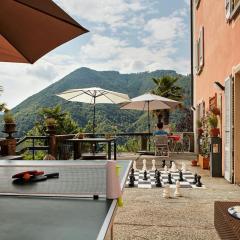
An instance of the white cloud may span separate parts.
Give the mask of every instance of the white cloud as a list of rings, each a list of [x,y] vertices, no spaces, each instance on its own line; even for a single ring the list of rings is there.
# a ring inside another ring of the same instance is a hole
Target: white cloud
[[[178,39],[176,38],[182,38],[184,35],[185,30],[185,26],[182,18],[178,17],[170,17],[172,18],[166,17],[163,17],[159,18],[151,19],[144,27],[145,31],[149,33],[146,37],[142,40],[144,44],[152,44],[150,45],[156,44],[160,44],[164,41],[174,41]]]
[[[65,9],[75,15],[90,22],[97,23],[104,23],[109,25],[113,27],[121,26],[125,19],[125,15],[130,12],[134,12],[139,11],[145,9],[145,5],[140,3],[141,1],[132,0],[127,2],[123,0],[87,0],[89,1],[81,0],[67,0],[69,1],[63,0],[57,0],[56,2]]]

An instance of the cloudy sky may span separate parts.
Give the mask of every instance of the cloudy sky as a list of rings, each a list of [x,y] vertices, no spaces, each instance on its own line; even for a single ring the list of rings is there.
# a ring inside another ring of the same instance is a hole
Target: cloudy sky
[[[37,61],[34,65],[6,63],[0,63],[0,84],[5,88],[0,100],[12,108],[28,97],[53,83],[77,68],[82,67],[87,67],[99,70],[115,70],[125,73],[152,71],[158,69],[173,69],[180,73],[185,74],[190,73],[190,51],[189,18],[189,0],[53,0],[82,25],[91,31],[61,46]]]

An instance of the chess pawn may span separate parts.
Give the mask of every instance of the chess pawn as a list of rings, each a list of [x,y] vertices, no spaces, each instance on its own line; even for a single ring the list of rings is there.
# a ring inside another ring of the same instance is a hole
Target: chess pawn
[[[143,164],[142,171],[146,171],[147,170],[146,163],[146,159],[143,159]]]
[[[173,161],[171,169],[172,172],[176,172],[177,170],[175,163]]]
[[[182,163],[182,172],[186,172],[186,164],[184,163]]]
[[[166,198],[170,198],[170,188],[169,184],[167,184],[164,186],[163,193],[163,197]]]
[[[156,165],[155,167],[156,163],[155,159],[153,159],[152,162],[152,170],[155,171],[156,169]]]
[[[168,168],[166,164],[164,167],[164,172],[167,173],[168,172]]]
[[[176,188],[174,194],[175,197],[180,197],[181,195],[180,190],[179,192],[180,187],[180,183],[177,179],[176,184]]]
[[[137,169],[136,165],[136,161],[133,162],[133,168],[135,172]]]

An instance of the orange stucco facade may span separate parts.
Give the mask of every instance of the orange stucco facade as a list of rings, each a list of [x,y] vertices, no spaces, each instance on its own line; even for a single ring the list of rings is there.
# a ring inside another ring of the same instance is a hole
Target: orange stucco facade
[[[216,92],[218,96],[222,96],[222,102],[221,121],[222,119],[221,129],[223,144],[223,175],[224,173],[224,127],[225,111],[224,107],[225,103],[224,91],[219,90],[214,87],[214,82],[218,82],[225,86],[225,81],[230,75],[234,75],[233,69],[240,64],[240,14],[237,14],[235,18],[228,22],[226,19],[225,8],[225,1],[213,0],[200,0],[198,8],[193,7],[193,42],[195,43],[199,36],[199,32],[202,26],[204,29],[204,64],[201,71],[198,75],[194,73],[194,105],[196,106],[200,101],[205,101],[206,110],[209,110],[209,98],[214,96]],[[240,109],[240,102],[239,104],[239,111]]]

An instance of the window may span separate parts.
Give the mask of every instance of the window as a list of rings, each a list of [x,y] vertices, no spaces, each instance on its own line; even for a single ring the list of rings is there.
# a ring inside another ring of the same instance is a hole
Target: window
[[[204,27],[201,27],[199,34],[199,36],[197,40],[196,39],[195,48],[195,70],[197,75],[199,75],[203,68],[204,64]]]
[[[225,0],[225,11],[226,19],[229,21],[233,18],[239,13],[240,9],[240,0]]]

